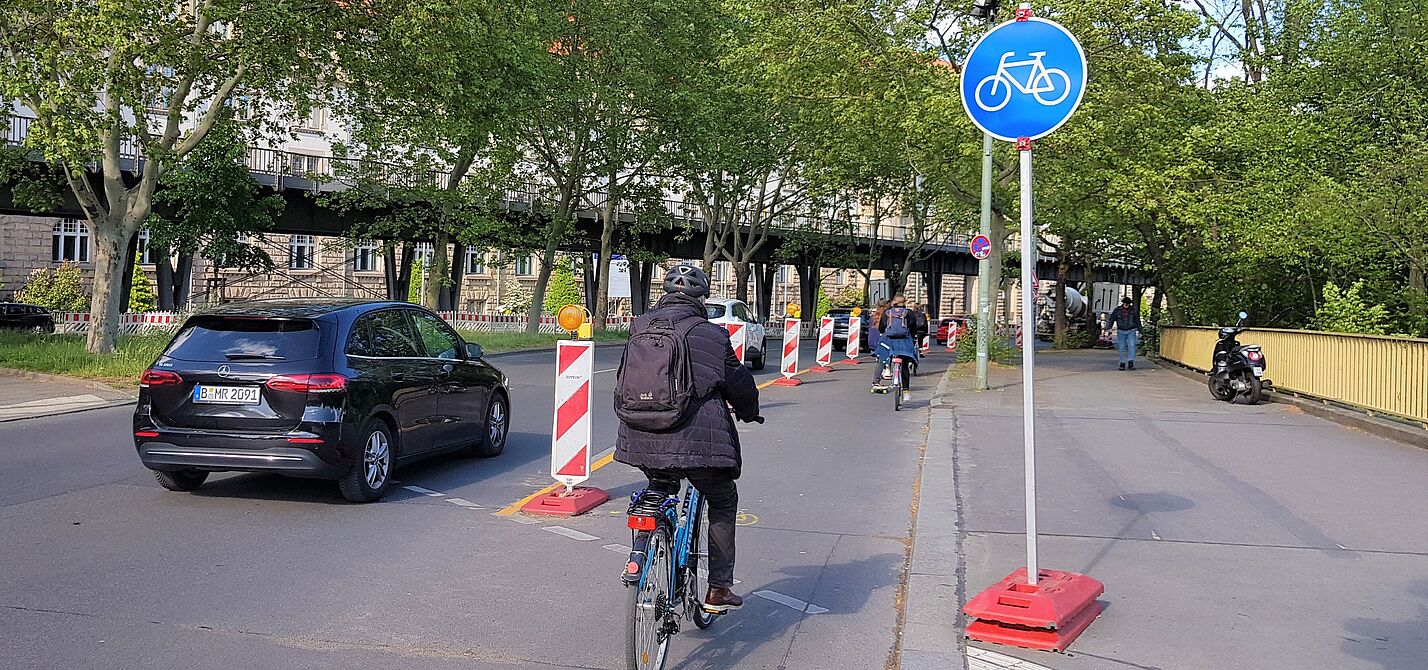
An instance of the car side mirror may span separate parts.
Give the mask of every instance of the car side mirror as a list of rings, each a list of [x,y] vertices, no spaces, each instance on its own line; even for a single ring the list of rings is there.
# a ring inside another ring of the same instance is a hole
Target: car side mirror
[[[484,354],[482,347],[476,343],[467,343],[466,346],[467,357],[474,360],[482,358]]]

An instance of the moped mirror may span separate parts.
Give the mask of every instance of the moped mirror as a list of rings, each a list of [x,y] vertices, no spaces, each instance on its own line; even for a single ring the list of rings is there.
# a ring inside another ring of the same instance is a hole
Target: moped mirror
[[[1240,320],[1244,320],[1248,318],[1248,313],[1244,311],[1240,311],[1238,315]]]

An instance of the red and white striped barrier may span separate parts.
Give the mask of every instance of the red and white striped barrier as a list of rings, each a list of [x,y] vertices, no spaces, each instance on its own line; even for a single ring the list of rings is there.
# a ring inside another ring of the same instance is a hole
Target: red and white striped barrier
[[[590,402],[595,347],[592,341],[564,340],[557,343],[552,440],[551,476],[565,487],[563,491],[551,492],[530,501],[522,509],[527,512],[566,516],[584,513],[609,499],[603,490],[576,486],[589,479],[591,471],[591,447],[593,440],[593,421]]]
[[[732,348],[736,359],[741,363],[745,361],[745,357],[747,342],[747,331],[744,323],[736,322],[729,322],[724,324],[729,335]]]
[[[851,316],[848,323],[847,340],[845,344],[845,351],[847,358],[842,362],[846,364],[861,364],[859,358],[860,354],[862,321],[861,316]]]
[[[140,313],[124,313],[119,315],[119,332],[126,334],[141,334],[174,330],[186,319],[187,315],[179,312],[144,312]],[[91,315],[87,312],[58,312],[51,315],[56,327],[56,333],[87,333]]]
[[[835,321],[833,317],[823,316],[820,321],[816,359],[817,366],[810,368],[810,372],[825,373],[834,371],[831,367],[833,354],[833,333]]]
[[[1015,341],[1015,345],[1017,349],[1023,349],[1023,330],[1021,326],[1016,327]]]
[[[784,323],[783,351],[781,369],[782,377],[774,381],[773,385],[786,386],[797,386],[804,383],[795,377],[798,371],[799,344],[800,338],[800,318],[785,318]]]
[[[437,313],[454,328],[478,332],[517,332],[525,330],[529,318],[524,315],[493,315],[449,311]],[[126,334],[141,334],[176,330],[188,317],[188,312],[160,312],[124,313],[119,317],[119,332]],[[57,312],[52,314],[56,327],[56,332],[75,334],[87,333],[91,315],[87,312]],[[615,316],[607,318],[607,330],[626,331],[635,318],[631,316]],[[538,332],[549,334],[564,333],[553,316],[542,316]]]
[[[954,328],[949,334],[947,341],[947,351],[950,353],[955,353],[957,342],[957,332]]]

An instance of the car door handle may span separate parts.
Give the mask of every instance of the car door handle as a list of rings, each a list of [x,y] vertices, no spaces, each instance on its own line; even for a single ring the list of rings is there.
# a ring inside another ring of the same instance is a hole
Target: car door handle
[[[390,379],[394,381],[401,381],[405,379],[405,373],[399,372],[394,372],[390,374]]]

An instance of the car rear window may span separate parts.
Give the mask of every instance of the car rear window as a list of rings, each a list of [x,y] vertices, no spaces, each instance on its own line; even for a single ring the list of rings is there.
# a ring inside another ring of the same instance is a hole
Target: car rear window
[[[320,343],[319,331],[314,322],[307,319],[283,319],[216,317],[199,317],[192,320],[182,329],[166,352],[167,356],[181,360],[200,361],[225,361],[309,360],[317,357]]]
[[[706,305],[707,317],[710,319],[720,318],[724,316],[726,312],[726,306],[722,304],[716,304],[710,303]]]

